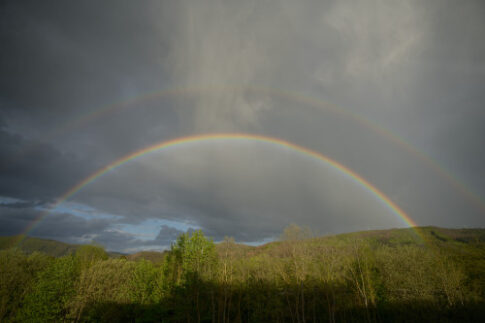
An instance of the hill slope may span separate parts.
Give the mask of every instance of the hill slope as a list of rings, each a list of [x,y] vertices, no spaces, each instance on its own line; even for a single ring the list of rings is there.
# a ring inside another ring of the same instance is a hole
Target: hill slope
[[[41,252],[51,256],[58,257],[63,256],[74,253],[79,246],[77,245],[69,244],[53,240],[42,239],[38,238],[21,236],[17,235],[18,236],[12,236],[0,237],[0,249],[17,248],[28,254],[35,252]]]
[[[429,226],[427,227],[363,231],[318,237],[301,236],[298,240],[313,240],[312,245],[319,244],[332,244],[338,241],[345,242],[357,240],[386,245],[391,247],[402,245],[425,245],[443,249],[456,254],[466,253],[467,247],[482,249],[485,245],[485,229],[480,228],[464,229],[452,229]],[[28,254],[37,251],[53,256],[58,257],[74,253],[80,245],[64,243],[60,241],[31,237],[17,236],[0,236],[0,250],[16,247]],[[252,246],[236,243],[232,244],[233,251],[240,256],[251,256],[277,249],[281,242],[275,241],[259,246]],[[160,262],[164,257],[165,252],[147,251],[142,251],[127,256],[129,260],[136,260],[143,259],[156,262]],[[124,255],[123,253],[113,252],[107,252],[113,257]],[[224,244],[220,243],[215,245],[219,253],[223,252],[220,247]]]
[[[75,253],[76,251],[82,245],[70,244],[54,240],[31,237],[25,236],[17,235],[15,236],[6,236],[0,237],[0,250],[4,249],[17,248],[26,254],[30,254],[34,252],[40,252],[53,257],[61,257]],[[118,257],[122,255],[122,253],[114,252],[108,252],[109,257]]]

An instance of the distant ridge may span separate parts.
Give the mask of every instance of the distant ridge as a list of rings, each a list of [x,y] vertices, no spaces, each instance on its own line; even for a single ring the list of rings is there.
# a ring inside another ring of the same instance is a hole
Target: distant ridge
[[[41,252],[54,257],[59,257],[74,253],[80,245],[69,244],[53,240],[48,239],[44,239],[32,237],[26,237],[19,235],[9,236],[0,237],[0,249],[17,248],[28,254],[35,252]]]
[[[77,244],[70,244],[54,240],[31,237],[26,237],[22,235],[17,235],[13,236],[0,236],[0,250],[12,248],[17,248],[27,254],[30,254],[34,252],[41,252],[54,257],[60,257],[75,253],[78,248],[82,246]],[[114,252],[108,252],[109,257],[118,257],[122,255],[122,253]]]
[[[426,226],[423,227],[377,230],[362,231],[332,235],[328,235],[317,237],[313,237],[314,240],[324,244],[328,241],[335,239],[346,239],[372,240],[392,246],[406,244],[418,244],[419,242],[414,231],[418,230],[426,238],[429,243],[443,247],[458,248],[460,244],[485,244],[485,228],[467,228],[455,229],[443,228],[432,226]],[[49,239],[45,239],[17,235],[13,236],[0,236],[0,250],[15,247],[28,254],[35,252],[41,252],[54,257],[59,257],[74,253],[81,245],[71,244]],[[116,257],[125,256],[130,260],[139,260],[143,259],[156,263],[162,261],[166,252],[148,251],[141,251],[133,254],[126,254],[118,252],[108,252],[110,257]],[[258,254],[263,253],[276,247],[280,242],[276,241],[259,246],[251,246],[239,243],[235,244],[237,252],[240,256]],[[221,253],[221,245],[217,244],[218,253]],[[22,241],[17,245],[18,241]]]

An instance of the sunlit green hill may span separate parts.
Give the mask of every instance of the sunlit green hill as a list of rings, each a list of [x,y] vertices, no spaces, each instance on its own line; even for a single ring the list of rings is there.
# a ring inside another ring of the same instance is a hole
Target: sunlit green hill
[[[485,229],[478,228],[468,229],[452,229],[429,226],[423,227],[397,229],[362,231],[357,232],[323,236],[313,236],[311,233],[301,230],[294,239],[299,241],[304,244],[308,250],[324,246],[342,246],[355,243],[356,242],[390,247],[407,246],[405,245],[439,249],[444,252],[448,252],[451,255],[478,258],[484,255],[485,249]],[[284,241],[274,241],[257,247],[249,246],[242,244],[234,244],[235,249],[240,256],[249,256],[267,253],[270,254],[277,253]],[[221,244],[217,244],[217,248],[221,249]]]

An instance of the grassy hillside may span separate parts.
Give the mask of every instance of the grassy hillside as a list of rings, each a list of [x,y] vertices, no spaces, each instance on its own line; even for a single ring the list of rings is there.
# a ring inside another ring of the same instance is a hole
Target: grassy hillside
[[[65,256],[54,258],[35,251],[28,256],[17,249],[0,250],[0,321],[50,321],[111,322],[115,321],[168,322],[282,322],[415,321],[472,322],[485,321],[485,229],[447,229],[432,227],[368,231],[312,238],[307,231],[295,226],[289,226],[282,235],[282,240],[255,247],[237,244],[231,238],[215,244],[198,231],[180,236],[168,252],[142,252],[116,258],[110,257],[99,247],[92,246],[74,247],[75,254],[49,242],[25,239],[27,247],[37,241],[46,250],[55,251]],[[7,240],[2,239],[0,246],[8,246]]]

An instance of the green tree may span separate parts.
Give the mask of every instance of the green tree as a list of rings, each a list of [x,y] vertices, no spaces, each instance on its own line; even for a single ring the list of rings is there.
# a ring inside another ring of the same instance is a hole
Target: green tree
[[[129,286],[130,286],[130,297],[132,301],[138,304],[147,304],[160,301],[163,296],[163,279],[159,269],[154,266],[152,262],[143,259],[137,262],[133,271]]]
[[[348,277],[350,284],[354,290],[360,302],[364,305],[367,315],[369,315],[368,308],[376,305],[376,290],[374,284],[375,280],[373,279],[374,257],[372,250],[366,242],[362,240],[352,241],[351,250],[353,259],[348,268]]]
[[[180,308],[181,312],[185,312],[187,316],[186,319],[190,321],[190,316],[195,316],[197,321],[201,321],[201,315],[200,296],[201,292],[209,294],[213,292],[201,287],[203,283],[214,279],[216,271],[217,259],[217,255],[214,242],[210,239],[206,238],[200,229],[191,233],[185,233],[179,236],[176,242],[172,244],[168,259],[168,263],[169,275],[174,279],[175,291],[178,291],[178,299],[180,299],[182,304],[184,300],[189,302],[185,302],[187,308]],[[203,311],[207,314],[208,311]]]
[[[196,276],[199,277],[210,277],[215,271],[215,267],[217,260],[217,256],[214,242],[210,239],[206,238],[201,230],[196,230],[192,234],[186,233],[180,235],[175,243],[171,247],[171,251],[169,256],[178,266],[181,273],[179,279],[186,280],[190,277]]]
[[[82,245],[76,252],[76,257],[79,261],[81,267],[84,268],[89,267],[95,263],[99,261],[108,259],[108,255],[103,247],[94,245]]]
[[[76,292],[75,286],[79,273],[79,266],[77,260],[72,256],[65,256],[54,260],[46,269],[40,272],[33,286],[31,291],[24,300],[24,305],[19,315],[20,321],[37,322],[50,322],[66,320],[68,317],[68,304],[74,296]]]
[[[71,317],[76,320],[96,320],[102,317],[106,317],[118,315],[118,308],[103,308],[100,314],[102,306],[106,303],[114,304],[118,303],[123,304],[127,304],[133,301],[132,294],[133,290],[131,281],[136,263],[118,259],[109,259],[102,261],[98,261],[91,266],[83,268],[80,274],[76,287],[76,295],[70,303],[70,309]]]
[[[0,251],[0,321],[6,320],[16,309],[26,291],[27,286],[32,277],[27,270],[27,258],[21,251],[14,249]]]
[[[305,309],[306,305],[305,290],[306,290],[305,281],[310,269],[311,261],[308,245],[308,240],[312,235],[309,228],[303,228],[295,224],[291,224],[285,228],[281,237],[282,241],[281,246],[283,250],[283,254],[286,260],[281,271],[281,277],[285,283],[293,289],[292,294],[294,301],[292,302],[287,298],[288,307],[292,317],[298,322],[305,321]],[[290,290],[285,292],[289,294]]]

